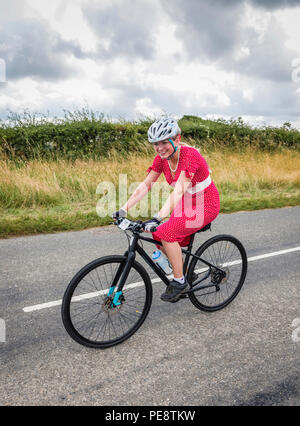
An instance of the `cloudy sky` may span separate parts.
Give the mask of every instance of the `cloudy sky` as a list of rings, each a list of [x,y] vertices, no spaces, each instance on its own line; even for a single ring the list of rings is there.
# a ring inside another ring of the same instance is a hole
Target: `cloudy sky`
[[[87,107],[113,118],[135,119],[144,115],[156,117],[163,112],[178,117],[188,113],[204,117],[242,117],[252,125],[281,125],[288,120],[300,130],[300,0],[70,0],[0,0],[0,118],[5,119],[9,111],[21,112],[25,109],[34,112],[60,116],[65,108],[70,111]]]

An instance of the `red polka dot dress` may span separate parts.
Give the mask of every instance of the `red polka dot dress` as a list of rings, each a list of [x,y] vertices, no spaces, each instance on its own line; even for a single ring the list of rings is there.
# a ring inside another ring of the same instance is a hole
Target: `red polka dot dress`
[[[154,160],[152,166],[147,169],[148,174],[152,170],[158,173],[164,173],[167,183],[174,187],[182,171],[184,171],[187,177],[192,178],[191,183],[181,199],[174,209],[168,221],[158,226],[153,238],[158,241],[177,242],[183,247],[188,246],[191,235],[211,222],[218,216],[220,209],[220,202],[218,190],[210,178],[209,168],[205,160],[196,148],[181,145],[180,149],[178,166],[174,178],[171,173],[168,160],[164,159],[157,155]]]

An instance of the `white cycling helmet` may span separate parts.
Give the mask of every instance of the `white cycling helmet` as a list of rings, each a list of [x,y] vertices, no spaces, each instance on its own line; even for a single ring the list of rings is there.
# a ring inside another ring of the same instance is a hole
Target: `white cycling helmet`
[[[171,118],[163,118],[165,119],[158,120],[153,123],[150,127],[148,131],[148,140],[151,144],[152,143],[158,142],[167,139],[175,137],[179,134],[181,134],[181,129],[180,129],[176,120]]]

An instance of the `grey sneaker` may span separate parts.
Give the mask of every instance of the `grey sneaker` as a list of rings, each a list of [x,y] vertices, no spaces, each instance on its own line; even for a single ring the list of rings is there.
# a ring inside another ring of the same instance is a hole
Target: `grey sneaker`
[[[161,300],[170,302],[174,302],[178,300],[185,289],[187,288],[188,284],[186,280],[186,278],[183,284],[182,284],[177,281],[173,280],[168,286],[166,290],[161,296]]]

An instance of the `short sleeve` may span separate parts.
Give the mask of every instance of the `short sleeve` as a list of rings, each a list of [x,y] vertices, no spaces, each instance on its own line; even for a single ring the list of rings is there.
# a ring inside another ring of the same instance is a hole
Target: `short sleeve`
[[[162,174],[163,168],[162,161],[159,155],[157,155],[154,159],[152,166],[150,166],[147,170],[147,174],[149,174],[151,170],[152,170],[160,174],[161,172]]]

